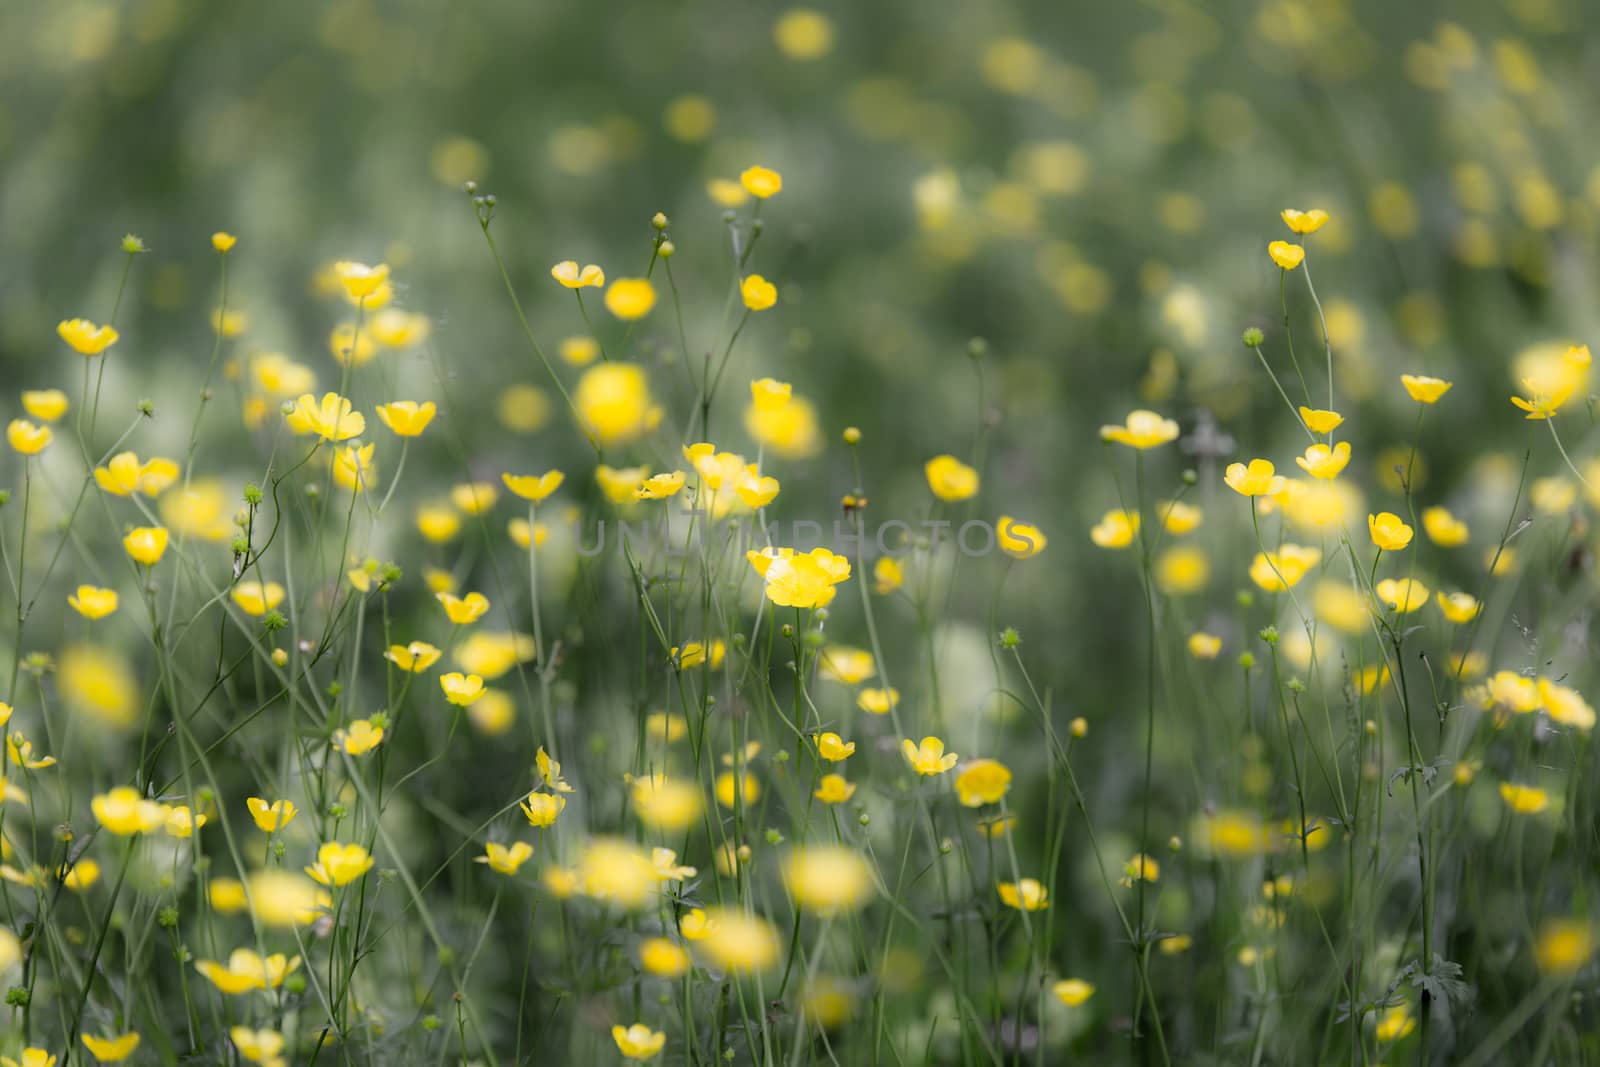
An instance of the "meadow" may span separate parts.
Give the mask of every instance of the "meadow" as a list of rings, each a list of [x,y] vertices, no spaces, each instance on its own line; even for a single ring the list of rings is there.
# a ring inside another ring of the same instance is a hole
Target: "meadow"
[[[0,1067],[94,1064],[1284,1064],[1600,1064],[1593,604],[1600,445],[1593,367],[1600,163],[1592,153],[1595,34],[1564,0],[1400,6],[1354,0],[1262,0],[1219,9],[1171,0],[1082,12],[1033,2],[731,7],[425,4],[295,0],[263,11],[187,0],[64,0],[0,13],[0,680]]]

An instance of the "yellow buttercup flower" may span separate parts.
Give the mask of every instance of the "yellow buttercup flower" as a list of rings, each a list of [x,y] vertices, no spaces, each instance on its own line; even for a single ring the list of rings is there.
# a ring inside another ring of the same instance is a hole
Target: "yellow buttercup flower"
[[[665,1032],[651,1030],[648,1026],[642,1023],[635,1023],[629,1026],[615,1025],[612,1029],[613,1040],[624,1057],[628,1059],[642,1061],[651,1059],[661,1052],[666,1040]]]
[[[825,732],[813,736],[821,758],[830,762],[841,762],[849,758],[856,750],[855,742],[844,742],[838,734],[833,732]]]
[[[366,429],[364,416],[353,408],[351,401],[333,392],[326,392],[319,402],[310,392],[299,397],[286,421],[295,433],[314,433],[327,440],[339,442],[362,435]]]
[[[667,938],[656,937],[647,939],[639,945],[639,956],[642,969],[652,975],[665,978],[676,978],[687,972],[691,961],[687,951]]]
[[[326,886],[344,886],[360,878],[373,866],[374,860],[364,847],[357,843],[327,842],[319,847],[316,863],[305,868],[306,873],[316,881]]]
[[[847,802],[855,793],[857,787],[836,773],[830,773],[822,776],[813,795],[824,804],[838,804]]]
[[[1535,960],[1540,971],[1547,975],[1570,976],[1580,970],[1596,952],[1596,934],[1594,925],[1585,919],[1551,918],[1541,924],[1534,947]]]
[[[90,585],[79,585],[75,594],[68,596],[68,604],[82,616],[91,620],[97,620],[108,616],[117,610],[119,598],[115,591]]]
[[[1265,495],[1273,490],[1275,471],[1274,465],[1268,459],[1251,459],[1248,464],[1238,463],[1231,464],[1225,469],[1224,482],[1242,496],[1253,497]]]
[[[1301,405],[1298,410],[1301,419],[1312,432],[1324,434],[1330,433],[1344,422],[1344,417],[1336,411],[1324,409],[1314,409]]]
[[[140,1046],[141,1036],[136,1032],[131,1031],[119,1035],[102,1037],[85,1033],[81,1035],[82,1042],[97,1061],[102,1063],[119,1062],[128,1058]]]
[[[426,670],[440,658],[441,650],[433,645],[419,641],[414,641],[405,646],[393,645],[383,655],[402,670],[414,673],[420,673]]]
[[[1540,678],[1537,684],[1538,698],[1547,715],[1555,722],[1587,732],[1596,725],[1596,712],[1576,690],[1556,683],[1547,678]]]
[[[1296,234],[1307,235],[1317,232],[1329,219],[1328,213],[1321,209],[1312,209],[1308,211],[1301,211],[1294,209],[1283,209],[1280,214],[1286,225]]]
[[[6,434],[8,442],[15,452],[24,456],[36,455],[50,445],[53,439],[53,431],[47,426],[37,425],[27,420],[14,419],[7,426]]]
[[[634,499],[637,491],[650,475],[650,468],[646,466],[615,468],[601,464],[596,467],[595,478],[604,496],[613,504],[624,504]]]
[[[1414,533],[1413,529],[1394,514],[1389,512],[1382,512],[1374,515],[1369,515],[1368,523],[1370,536],[1375,546],[1385,551],[1400,551],[1411,543]]]
[[[874,592],[881,596],[890,594],[902,586],[905,579],[904,567],[898,560],[890,556],[884,556],[876,560],[873,567]]]
[[[269,803],[261,797],[248,797],[246,803],[256,827],[263,832],[272,833],[286,828],[299,813],[292,801],[284,799]]]
[[[601,355],[600,345],[593,338],[584,336],[575,336],[563,339],[559,344],[557,351],[562,360],[572,366],[579,367],[587,366]]]
[[[759,274],[750,274],[743,279],[740,286],[741,298],[746,308],[751,311],[760,311],[769,309],[774,306],[777,300],[777,288]]]
[[[706,193],[715,204],[725,209],[740,207],[749,200],[750,195],[738,181],[725,178],[713,178],[706,183]]]
[[[743,504],[752,509],[761,509],[771,503],[780,492],[781,486],[776,478],[755,473],[755,467],[751,464],[745,476],[738,480],[735,486],[735,493]]]
[[[264,957],[248,948],[238,948],[231,953],[225,965],[209,959],[196,960],[195,968],[223,993],[229,995],[239,995],[255,990],[266,990],[279,988],[288,975],[298,970],[302,962],[299,956],[290,958],[283,954],[274,954]]]
[[[234,247],[237,241],[236,236],[223,231],[217,231],[211,235],[211,244],[216,251],[226,254]]]
[[[80,319],[61,321],[58,326],[58,334],[77,352],[86,356],[93,356],[101,354],[118,340],[119,333],[109,325],[97,326],[88,320]]]
[[[55,1067],[58,1058],[44,1049],[35,1047],[28,1047],[21,1052],[21,1061],[15,1060],[8,1056],[0,1056],[0,1067]]]
[[[870,714],[885,715],[899,703],[899,691],[894,688],[869,687],[861,690],[857,696],[857,707]]]
[[[1413,400],[1425,404],[1434,404],[1452,387],[1453,383],[1434,377],[1405,374],[1401,376],[1402,385]]]
[[[405,347],[419,343],[431,335],[432,324],[426,315],[386,307],[373,317],[370,328],[371,335],[379,344],[392,348]],[[366,304],[370,309],[374,303],[370,298]]]
[[[250,1062],[261,1064],[265,1067],[275,1067],[285,1062],[281,1057],[285,1044],[284,1036],[277,1031],[265,1029],[255,1030],[242,1026],[234,1026],[229,1031],[229,1037],[242,1058]]]
[[[436,598],[444,608],[449,619],[453,624],[464,625],[473,623],[488,611],[490,603],[481,593],[469,592],[465,597],[458,597],[454,594],[441,592],[436,594]]]
[[[1018,910],[1033,911],[1042,910],[1048,906],[1048,892],[1045,886],[1034,878],[1024,878],[1016,882],[998,882],[996,888],[1001,901],[1008,907]]]
[[[455,507],[467,515],[479,515],[491,510],[499,499],[499,491],[493,484],[486,482],[470,482],[454,485],[451,490],[451,500]]]
[[[551,269],[551,276],[566,288],[575,290],[585,287],[601,287],[605,285],[605,273],[598,265],[590,264],[580,267],[576,261],[567,260],[557,263]]]
[[[842,846],[830,845],[814,845],[794,849],[785,859],[782,870],[784,882],[797,905],[827,915],[858,908],[870,897],[874,890],[871,865],[858,852]]]
[[[388,282],[391,268],[385,263],[371,266],[355,261],[342,260],[336,262],[333,267],[337,280],[343,287],[346,297],[352,301],[363,301],[377,293]]]
[[[1503,800],[1513,812],[1520,814],[1537,814],[1547,809],[1550,795],[1544,790],[1536,787],[1508,782],[1503,782],[1498,789]]]
[[[1315,443],[1308,447],[1303,456],[1296,457],[1296,464],[1315,478],[1330,479],[1337,477],[1349,462],[1351,451],[1349,442],[1341,441],[1330,448],[1327,444]]]
[[[1303,246],[1280,240],[1274,240],[1268,246],[1268,253],[1272,261],[1284,271],[1291,271],[1300,265],[1304,258],[1305,251]]]
[[[1101,440],[1120,444],[1140,450],[1147,450],[1161,446],[1177,438],[1179,434],[1179,427],[1176,421],[1162,416],[1155,412],[1141,409],[1129,413],[1123,425],[1107,425],[1100,427]]]
[[[741,172],[739,180],[740,186],[750,195],[763,200],[777,194],[782,188],[782,179],[780,173],[761,166],[753,166]]]
[[[162,557],[169,542],[169,533],[166,527],[135,527],[123,537],[123,544],[128,555],[137,562],[147,567],[154,566]]]
[[[1322,560],[1321,549],[1285,543],[1276,552],[1256,553],[1249,568],[1249,576],[1262,589],[1269,592],[1278,592],[1295,587],[1309,571]]]
[[[502,479],[507,488],[516,496],[534,503],[542,502],[560,487],[564,480],[564,474],[558,470],[550,470],[541,475],[513,475],[509,473],[502,474]]]
[[[65,393],[57,389],[24,391],[21,395],[21,400],[24,410],[31,416],[44,422],[55,422],[65,414],[69,407],[69,401]]]
[[[1187,640],[1187,647],[1192,657],[1198,660],[1213,660],[1219,654],[1222,646],[1222,641],[1220,637],[1202,631],[1191,634]]]
[[[1070,978],[1055,982],[1052,987],[1053,994],[1064,1004],[1070,1007],[1075,1007],[1084,1004],[1093,996],[1096,987],[1092,983],[1076,978]]]
[[[379,352],[372,330],[358,330],[354,322],[344,322],[335,326],[329,335],[329,351],[337,362],[355,367],[363,366],[372,360]]]
[[[659,422],[662,413],[652,400],[644,370],[634,363],[605,362],[592,366],[585,371],[573,392],[573,403],[584,431],[599,445],[607,448],[631,442],[650,430]]]
[[[461,517],[447,504],[432,504],[419,507],[416,516],[416,524],[419,531],[429,542],[443,543],[452,539],[461,531]]]
[[[1430,592],[1420,581],[1410,578],[1403,579],[1385,579],[1378,582],[1375,590],[1380,603],[1400,614],[1406,614],[1417,610],[1428,602]]]
[[[833,23],[825,14],[810,8],[792,8],[781,15],[773,25],[773,38],[780,51],[791,59],[805,61],[819,59],[831,50],[834,37]]]
[[[488,842],[485,847],[485,855],[477,857],[474,861],[487,864],[490,868],[498,873],[509,875],[515,875],[524,862],[533,855],[533,847],[525,842],[516,842],[510,847],[494,842]]]
[[[604,300],[605,306],[616,318],[626,321],[640,320],[651,311],[656,301],[656,293],[651,281],[643,278],[618,278],[606,289]]]
[[[917,774],[923,776],[935,776],[943,774],[955,766],[959,757],[954,753],[946,753],[944,742],[936,736],[927,736],[918,744],[908,739],[902,739],[901,748],[905,757]]]
[[[1002,552],[1017,559],[1027,559],[1043,551],[1047,544],[1047,538],[1037,526],[1003,515],[997,520],[996,527],[997,543]]]
[[[566,805],[566,798],[558,794],[531,792],[519,806],[531,826],[541,828],[548,827],[554,824]]]
[[[576,791],[562,776],[561,764],[549,755],[541,744],[536,752],[535,763],[542,782],[553,791],[563,793],[571,793]]]
[[[166,806],[147,798],[138,790],[131,787],[118,787],[92,798],[91,809],[98,823],[109,832],[121,836],[130,836],[152,832],[165,826],[170,813]]]
[[[234,586],[230,594],[231,598],[246,614],[259,617],[276,608],[284,598],[286,589],[278,582],[250,580],[241,582]]]
[[[940,499],[947,502],[957,502],[971,498],[979,491],[980,479],[976,470],[950,455],[942,454],[925,463],[925,473],[931,492]]]
[[[439,676],[440,687],[449,703],[463,707],[469,706],[480,698],[484,692],[484,681],[479,675],[465,675],[459,672],[450,672]]]
[[[333,483],[340,488],[353,491],[358,494],[374,486],[377,478],[376,466],[374,459],[376,444],[369,444],[361,447],[347,446],[336,452],[332,466]]]
[[[1447,508],[1436,506],[1424,510],[1421,517],[1424,530],[1432,541],[1441,547],[1457,547],[1469,541],[1470,533],[1467,524],[1458,519]]]
[[[731,908],[716,908],[704,913],[700,925],[704,932],[699,939],[699,949],[726,971],[747,974],[768,970],[781,958],[782,944],[775,929],[765,919]],[[694,940],[688,932],[688,923],[686,918],[679,923],[685,937]]]
[[[682,489],[686,481],[686,474],[682,471],[674,471],[669,473],[658,474],[642,480],[636,485],[633,494],[638,500],[658,500],[670,498]]]
[[[836,587],[850,577],[851,567],[849,560],[824,548],[817,548],[804,555],[797,554],[791,549],[766,549],[761,552],[749,551],[746,558],[763,578],[765,595],[773,604],[782,607],[813,608],[824,607],[831,603],[836,593]]]
[[[960,803],[966,807],[978,807],[999,802],[1009,790],[1013,774],[1004,764],[994,759],[981,758],[970,761],[955,778],[955,789]]]
[[[1120,549],[1128,547],[1137,535],[1140,528],[1141,518],[1138,512],[1113,509],[1105,513],[1100,522],[1090,529],[1091,540],[1099,547],[1110,549]]]
[[[180,805],[170,808],[164,827],[168,835],[181,839],[192,838],[194,830],[203,827],[208,820],[208,816],[202,813],[198,814],[187,806]]]
[[[430,423],[436,412],[436,405],[431,401],[419,403],[411,401],[393,401],[388,404],[376,406],[375,411],[382,423],[399,437],[414,437],[420,435]]]
[[[1436,602],[1447,620],[1456,624],[1464,624],[1469,622],[1481,612],[1483,606],[1481,602],[1471,595],[1464,592],[1446,593],[1440,590],[1436,595]]]
[[[348,755],[355,757],[365,754],[378,746],[385,737],[385,728],[369,718],[352,721],[348,728],[337,730],[332,739],[335,746]]]

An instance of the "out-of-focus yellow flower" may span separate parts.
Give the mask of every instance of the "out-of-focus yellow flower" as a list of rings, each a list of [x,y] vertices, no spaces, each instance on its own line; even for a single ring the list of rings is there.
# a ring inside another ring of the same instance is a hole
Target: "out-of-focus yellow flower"
[[[49,426],[37,425],[25,419],[13,419],[7,426],[6,434],[8,442],[15,452],[24,456],[36,455],[50,445],[53,439],[53,432]]]
[[[356,323],[346,322],[335,326],[329,335],[329,351],[337,362],[355,367],[365,366],[377,354],[378,348],[371,330],[358,330]]]
[[[457,645],[454,652],[454,660],[466,671],[491,681],[505,674],[520,662],[527,662],[537,657],[537,649],[533,636],[528,634],[505,632],[476,632]]]
[[[253,616],[261,616],[277,607],[282,601],[285,595],[285,588],[277,582],[250,580],[241,582],[234,586],[230,594],[232,600],[247,614]]]
[[[955,766],[959,757],[954,753],[946,753],[944,742],[939,738],[931,735],[923,738],[919,745],[908,739],[902,739],[901,748],[905,758],[919,776],[935,776],[943,774]]]
[[[1137,881],[1152,883],[1159,880],[1160,871],[1158,861],[1142,852],[1130,858],[1123,866],[1123,876],[1119,881],[1125,888],[1130,887]]]
[[[77,352],[86,356],[98,356],[119,339],[119,333],[109,325],[98,326],[85,319],[71,319],[58,323],[58,334]]]
[[[137,562],[147,567],[155,565],[162,557],[168,545],[169,535],[167,528],[159,527],[138,527],[129,531],[123,539],[123,544],[128,555]]]
[[[253,873],[248,879],[249,895],[253,905],[253,914],[265,926],[284,928],[307,925],[329,910],[332,902],[328,893],[303,875],[280,869],[269,869]]]
[[[533,847],[527,843],[518,841],[509,847],[496,842],[488,842],[485,847],[485,855],[476,857],[476,862],[487,864],[495,872],[508,875],[515,875],[524,862],[533,855]]]
[[[102,1037],[85,1033],[80,1036],[85,1046],[98,1062],[104,1063],[119,1062],[128,1058],[140,1046],[141,1036],[136,1032],[131,1031],[118,1035]]]
[[[374,295],[389,280],[390,268],[386,262],[373,266],[354,261],[342,260],[335,262],[333,269],[348,299],[359,302]]]
[[[1447,620],[1457,625],[1469,622],[1481,612],[1483,605],[1473,596],[1464,592],[1446,593],[1440,590],[1436,595],[1436,602]]]
[[[763,200],[775,195],[782,189],[782,178],[778,172],[761,166],[753,166],[740,173],[739,182],[743,189],[752,196]]]
[[[235,512],[230,510],[228,494],[220,483],[213,479],[202,479],[164,495],[161,500],[160,513],[165,523],[181,536],[213,542],[226,541],[236,529],[233,520]],[[158,461],[152,460],[146,467],[150,467]],[[172,473],[177,473],[175,464]]]
[[[777,300],[777,288],[759,274],[752,274],[745,277],[741,283],[740,290],[742,301],[748,310],[757,312],[769,309],[774,306]]]
[[[394,401],[388,404],[376,406],[375,411],[382,423],[399,437],[414,437],[420,435],[432,420],[436,412],[436,405],[431,401],[419,403],[411,401]]]
[[[463,625],[474,623],[488,611],[490,603],[481,593],[470,592],[462,598],[450,593],[437,593],[436,598],[443,607],[452,624]]]
[[[802,459],[815,455],[823,447],[815,409],[809,400],[797,396],[782,404],[764,406],[756,401],[746,408],[743,421],[746,430],[755,441],[783,458]]]
[[[360,878],[373,866],[374,860],[365,848],[358,843],[326,842],[319,847],[316,862],[305,868],[306,874],[324,886],[344,886]]]
[[[626,321],[634,321],[645,317],[653,308],[656,302],[656,292],[651,282],[644,278],[618,278],[606,289],[604,300],[605,306],[616,318]]]
[[[857,787],[837,773],[830,773],[822,776],[813,795],[824,804],[838,804],[846,802],[854,795]]]
[[[1467,524],[1458,519],[1446,508],[1439,506],[1425,508],[1420,519],[1428,536],[1435,544],[1445,548],[1456,547],[1467,542],[1471,534]]]
[[[337,730],[332,737],[334,745],[349,756],[357,757],[366,753],[377,747],[382,741],[385,735],[385,728],[370,719],[360,719],[352,722],[348,728]]]
[[[766,549],[761,552],[749,551],[746,558],[763,578],[766,597],[776,606],[808,609],[827,606],[833,599],[838,585],[849,579],[852,566],[847,558],[820,547],[804,555],[794,553],[792,549]]]
[[[1275,469],[1272,463],[1265,459],[1256,458],[1249,461],[1248,465],[1241,463],[1232,463],[1225,469],[1224,482],[1242,496],[1253,497],[1265,495],[1273,490]]]
[[[1137,535],[1140,528],[1141,518],[1139,512],[1113,509],[1103,515],[1101,521],[1090,529],[1090,540],[1099,547],[1110,549],[1122,549],[1128,547]]]
[[[214,249],[220,253],[226,254],[234,247],[237,241],[236,236],[223,231],[217,231],[211,235],[211,243]]]
[[[431,334],[432,324],[426,315],[393,308],[385,308],[372,319],[370,330],[372,338],[387,348],[400,348],[416,344],[426,339]],[[367,306],[371,308],[374,302],[369,298]]]
[[[1043,551],[1048,542],[1042,531],[1035,525],[1017,520],[1009,516],[1001,515],[997,521],[996,526],[997,543],[1002,552],[1017,559],[1027,559]]]
[[[1405,374],[1400,377],[1402,385],[1413,400],[1423,404],[1434,404],[1452,387],[1453,383],[1434,377]]]
[[[196,960],[195,968],[223,993],[230,995],[239,995],[255,990],[279,989],[287,976],[298,970],[302,962],[299,956],[290,958],[283,954],[274,954],[264,957],[249,948],[238,948],[231,953],[226,965],[207,959]]]
[[[880,595],[887,595],[902,587],[904,580],[904,568],[898,560],[889,556],[884,556],[876,560],[873,567],[874,592]]]
[[[502,479],[507,488],[516,496],[534,503],[542,502],[560,487],[564,480],[564,473],[558,470],[550,470],[541,475],[513,475],[509,473],[502,473]]]
[[[1155,412],[1141,409],[1132,412],[1127,416],[1124,425],[1103,425],[1099,431],[1102,440],[1142,450],[1159,447],[1177,438],[1179,434],[1179,427],[1176,421],[1162,416]]]
[[[1323,209],[1314,209],[1303,211],[1292,209],[1283,209],[1280,214],[1286,225],[1296,234],[1307,235],[1317,232],[1329,219],[1329,214]]]
[[[165,825],[165,829],[168,835],[181,839],[191,838],[195,829],[203,827],[208,820],[208,816],[202,813],[198,814],[185,805],[170,807]]]
[[[1588,920],[1576,918],[1551,918],[1541,924],[1534,947],[1535,960],[1540,971],[1547,975],[1564,977],[1574,974],[1584,966],[1594,954],[1596,947],[1595,928]]]
[[[326,392],[319,402],[311,393],[301,394],[287,418],[288,425],[295,433],[314,433],[327,440],[339,442],[361,435],[366,429],[364,416],[353,408],[351,401],[333,392]]]
[[[768,970],[780,959],[782,948],[781,942],[773,926],[762,918],[729,908],[717,908],[704,912],[703,927],[706,932],[698,941],[699,948],[725,971],[747,974]]]
[[[566,805],[566,798],[558,794],[535,792],[529,793],[525,800],[520,804],[520,808],[531,826],[539,828],[549,827],[554,824]]]
[[[65,414],[69,407],[69,401],[65,393],[57,389],[24,391],[21,395],[21,401],[24,409],[31,417],[46,422],[55,422]]]
[[[693,824],[700,814],[703,804],[701,792],[693,782],[668,778],[664,775],[657,774],[634,779],[630,790],[634,808],[640,819],[647,825],[663,831],[680,831]]]
[[[486,482],[470,482],[454,485],[451,490],[451,500],[455,507],[467,515],[479,515],[491,510],[499,499],[499,491],[493,484]]]
[[[1280,240],[1276,240],[1269,243],[1268,252],[1272,261],[1284,271],[1291,271],[1300,265],[1304,258],[1305,251],[1303,246]]]
[[[28,1047],[22,1050],[20,1062],[8,1056],[0,1056],[0,1067],[55,1067],[58,1058],[46,1050],[38,1047]]]
[[[416,524],[419,531],[428,541],[435,543],[444,543],[454,538],[461,531],[461,517],[447,504],[430,504],[419,507],[416,514]]]
[[[229,1031],[230,1039],[242,1058],[250,1062],[269,1067],[285,1063],[281,1057],[286,1041],[280,1032],[267,1029],[254,1030],[244,1026],[234,1026]]]
[[[783,864],[782,871],[784,882],[797,905],[826,915],[859,908],[871,895],[874,889],[871,866],[858,852],[843,846],[821,845],[797,848],[790,852]]]
[[[1222,644],[1221,638],[1215,635],[1201,631],[1197,631],[1188,637],[1187,646],[1191,656],[1198,660],[1208,660],[1215,659],[1220,652]]]
[[[666,978],[676,978],[687,972],[691,961],[687,951],[667,938],[656,937],[644,940],[639,947],[639,956],[642,969],[653,976]]]
[[[653,405],[644,369],[633,363],[606,362],[589,367],[580,378],[573,393],[573,400],[582,428],[602,447],[612,447],[629,443],[650,430],[660,419],[660,410]]]
[[[1012,773],[1002,762],[987,758],[979,758],[969,762],[956,777],[955,788],[959,802],[966,807],[980,807],[984,805],[997,803],[1008,793],[1012,779]]]
[[[1576,690],[1556,683],[1547,678],[1540,678],[1537,685],[1539,701],[1548,716],[1555,722],[1587,732],[1596,725],[1596,712]]]
[[[154,832],[165,825],[170,812],[167,806],[146,798],[139,790],[125,786],[116,788],[92,798],[91,809],[98,823],[109,832],[121,836],[130,836]]]
[[[827,645],[818,653],[817,664],[822,677],[847,685],[856,685],[873,675],[876,669],[872,654],[865,650],[845,645]]]
[[[1417,610],[1428,602],[1430,591],[1419,581],[1412,578],[1403,579],[1384,579],[1378,582],[1375,590],[1379,602],[1400,614],[1407,614]]]
[[[633,495],[639,500],[658,500],[670,498],[682,489],[686,481],[686,475],[682,470],[673,472],[658,474],[642,480],[636,485]]]
[[[68,604],[82,616],[91,620],[97,620],[108,616],[117,610],[119,599],[116,591],[89,585],[79,585],[75,594],[68,596]]]
[[[613,1025],[612,1032],[614,1041],[622,1055],[627,1059],[642,1061],[654,1058],[664,1047],[666,1036],[664,1032],[654,1030],[642,1023],[635,1023],[629,1026]]]
[[[358,494],[374,486],[376,482],[375,443],[359,447],[350,445],[336,451],[332,467],[333,483],[341,489],[351,490]]]
[[[761,792],[760,782],[755,776],[747,772],[740,776],[730,771],[719,774],[715,780],[713,790],[719,804],[726,808],[733,809],[740,806],[747,808],[759,799]]]
[[[449,703],[463,707],[469,706],[481,697],[484,691],[483,679],[477,675],[465,675],[459,672],[450,672],[440,676],[439,681],[441,689]]]
[[[292,801],[285,799],[269,802],[259,797],[249,797],[246,802],[248,810],[257,828],[263,832],[272,833],[286,828],[298,814],[298,810]]]
[[[1077,1007],[1087,1002],[1094,994],[1096,987],[1091,983],[1079,978],[1070,978],[1055,982],[1052,987],[1053,994],[1064,1004],[1070,1007]]]
[[[951,455],[942,454],[925,463],[925,474],[931,491],[940,499],[947,502],[955,502],[971,498],[979,491],[980,481],[978,472]]]
[[[718,206],[728,209],[739,207],[749,200],[749,194],[738,181],[724,178],[715,178],[708,181],[706,188],[707,194]]]
[[[894,688],[869,687],[861,690],[857,697],[857,706],[866,713],[881,715],[888,714],[892,707],[898,706],[900,692]]]
[[[1342,424],[1345,418],[1336,411],[1322,409],[1312,409],[1302,405],[1298,410],[1302,420],[1308,429],[1315,433],[1327,434]]]
[[[551,276],[566,288],[575,290],[585,287],[601,287],[605,285],[605,273],[597,264],[589,264],[582,267],[575,261],[568,260],[557,263],[551,269]]]
[[[624,504],[634,499],[637,492],[646,479],[650,477],[650,468],[646,466],[619,468],[613,468],[604,464],[596,466],[595,478],[604,496],[613,504]]]
[[[1016,882],[998,882],[996,888],[1002,903],[1009,908],[1031,912],[1041,910],[1048,906],[1048,891],[1042,883],[1032,878],[1023,878]]]
[[[1322,554],[1319,548],[1284,543],[1276,552],[1257,553],[1249,568],[1250,578],[1261,588],[1269,592],[1279,592],[1296,586],[1310,570],[1321,562]]]
[[[773,28],[774,41],[781,52],[790,59],[805,61],[815,60],[827,55],[832,48],[834,39],[834,23],[824,14],[811,8],[797,7],[785,12],[775,21]]]
[[[591,897],[632,911],[656,899],[658,880],[652,859],[633,843],[614,838],[597,838],[590,841],[579,856],[578,873],[582,892]]]

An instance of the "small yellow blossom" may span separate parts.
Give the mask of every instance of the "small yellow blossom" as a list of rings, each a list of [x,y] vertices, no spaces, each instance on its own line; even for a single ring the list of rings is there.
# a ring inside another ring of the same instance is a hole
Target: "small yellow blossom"
[[[978,472],[951,455],[943,454],[928,461],[925,465],[925,474],[930,488],[934,495],[945,502],[956,502],[969,499],[979,491],[980,481]]]
[[[926,736],[919,745],[908,739],[902,739],[901,748],[905,757],[917,774],[923,776],[935,776],[943,774],[955,766],[959,757],[954,753],[946,753],[944,742],[936,736]]]
[[[643,278],[618,278],[606,289],[604,300],[605,306],[616,318],[626,321],[634,321],[644,317],[655,307],[656,293],[651,281]]]
[[[1413,539],[1414,531],[1395,514],[1388,512],[1383,512],[1369,516],[1368,523],[1370,537],[1375,546],[1384,551],[1399,551],[1407,547]]]
[[[246,803],[256,827],[263,832],[272,833],[286,828],[299,813],[292,800],[282,799],[269,803],[261,797],[248,797]]]
[[[418,403],[413,401],[393,401],[385,405],[379,405],[374,409],[380,421],[396,435],[402,437],[414,437],[420,435],[430,423],[436,412],[436,405],[431,401]]]
[[[327,842],[319,847],[316,862],[305,868],[306,873],[316,881],[326,886],[341,886],[349,884],[364,875],[374,865],[374,860],[365,848],[357,843]]]
[[[551,276],[566,288],[576,290],[585,287],[603,287],[605,283],[605,273],[597,264],[590,264],[580,267],[576,261],[568,260],[556,264],[550,269]]]
[[[1300,265],[1304,258],[1305,251],[1303,246],[1280,240],[1274,240],[1268,244],[1268,255],[1274,263],[1284,271],[1291,271]]]
[[[1423,404],[1434,404],[1452,387],[1453,383],[1434,377],[1405,374],[1401,376],[1402,385],[1413,400]]]
[[[1265,495],[1273,489],[1275,470],[1274,466],[1269,460],[1257,458],[1249,461],[1248,465],[1235,462],[1226,468],[1224,478],[1226,484],[1242,496],[1253,497]]]
[[[777,194],[782,188],[782,179],[780,173],[761,166],[753,166],[740,173],[739,182],[743,189],[751,195],[763,200]]]
[[[119,333],[109,325],[97,326],[88,320],[80,319],[65,320],[58,324],[58,334],[77,352],[86,356],[93,356],[101,354],[118,340]]]
[[[1141,409],[1130,412],[1123,425],[1106,425],[1101,427],[1100,436],[1102,440],[1125,445],[1140,450],[1146,450],[1161,446],[1177,438],[1179,434],[1179,427],[1176,421],[1162,416],[1155,412]]]

